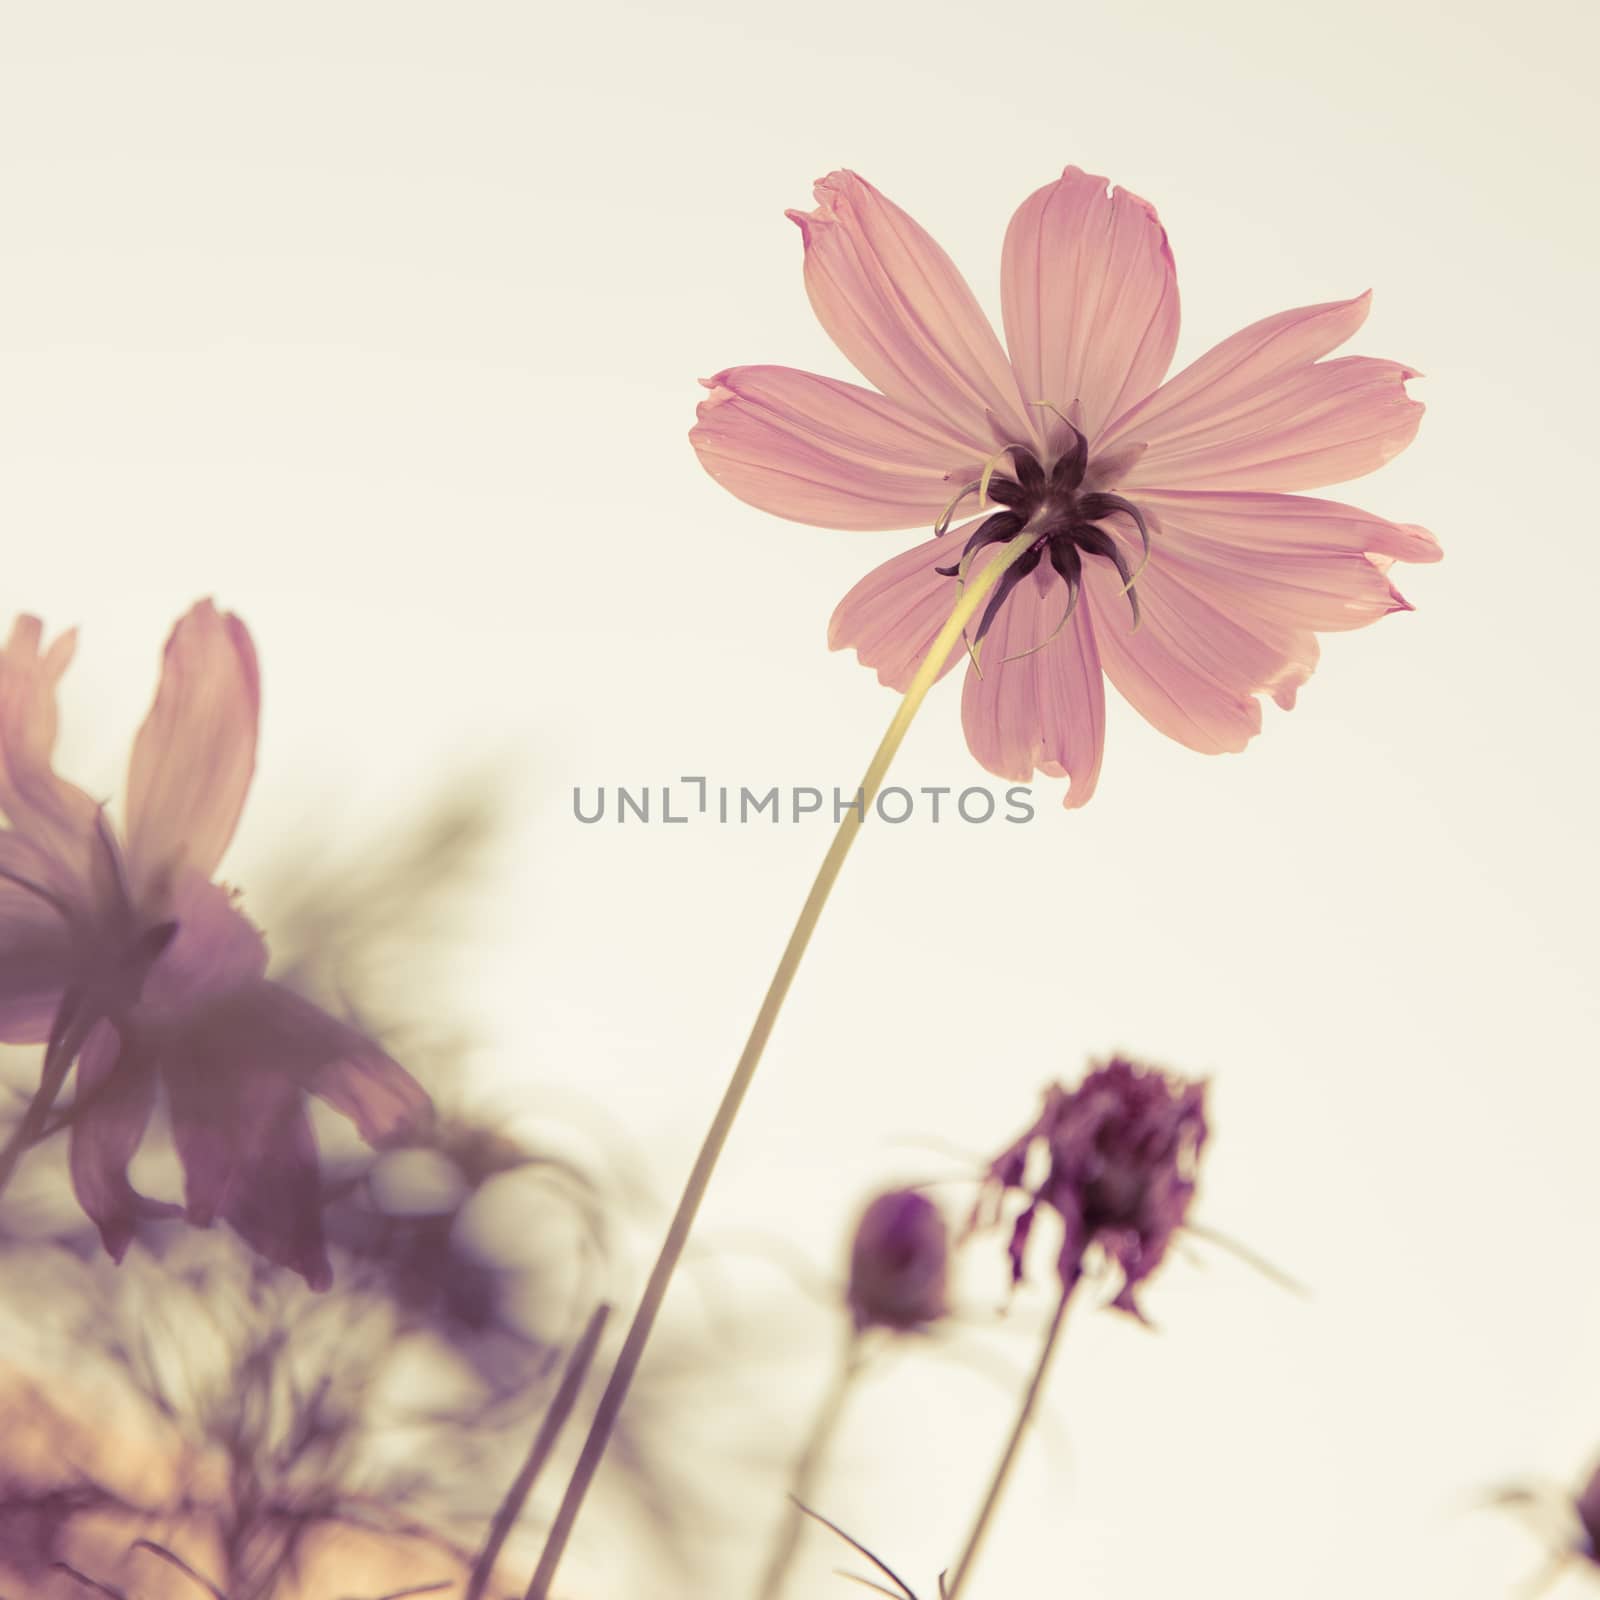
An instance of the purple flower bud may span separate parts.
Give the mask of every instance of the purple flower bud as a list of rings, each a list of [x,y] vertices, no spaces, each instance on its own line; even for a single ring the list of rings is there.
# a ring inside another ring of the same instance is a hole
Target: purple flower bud
[[[1093,1247],[1118,1266],[1124,1280],[1113,1304],[1136,1316],[1141,1315],[1132,1290],[1158,1266],[1174,1233],[1182,1225],[1194,1193],[1199,1153],[1206,1137],[1203,1082],[1176,1079],[1117,1056],[1092,1070],[1076,1090],[1050,1086],[1038,1121],[990,1165],[984,1211],[995,1221],[1006,1192],[1017,1190],[1026,1197],[1026,1207],[1014,1224],[1009,1245],[1013,1282],[1022,1280],[1024,1250],[1039,1206],[1050,1206],[1062,1220],[1065,1235],[1058,1266],[1063,1288],[1070,1290],[1081,1274],[1085,1254]],[[1025,1181],[1030,1154],[1045,1152],[1049,1162],[1036,1188]]]
[[[901,1189],[881,1194],[866,1207],[854,1234],[847,1299],[858,1328],[877,1325],[906,1331],[939,1320],[947,1311],[948,1228],[939,1207],[917,1190]]]

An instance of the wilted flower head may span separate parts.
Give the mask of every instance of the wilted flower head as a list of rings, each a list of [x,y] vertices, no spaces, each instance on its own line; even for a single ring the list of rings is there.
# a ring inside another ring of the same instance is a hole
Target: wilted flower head
[[[1416,374],[1400,363],[1359,357],[1322,361],[1366,320],[1369,296],[1285,311],[1244,328],[1165,382],[1180,324],[1174,261],[1154,208],[1135,195],[1071,166],[1021,205],[1004,238],[1001,291],[1006,350],[948,255],[909,216],[853,172],[833,172],[816,185],[816,210],[789,213],[804,234],[806,291],[825,331],[876,391],[781,366],[732,367],[710,378],[691,439],[708,472],[742,500],[795,521],[850,530],[931,526],[935,536],[874,569],[842,599],[829,636],[903,693],[956,601],[959,583],[1018,540],[1029,545],[997,583],[970,641],[987,645],[966,675],[962,716],[971,752],[990,772],[1025,783],[1035,770],[1070,779],[1069,807],[1088,801],[1099,778],[1104,728],[1103,674],[1159,730],[1200,752],[1240,751],[1261,726],[1260,693],[1288,708],[1318,660],[1317,632],[1356,628],[1408,606],[1383,575],[1393,560],[1435,561],[1441,553],[1430,533],[1335,502],[1292,494],[1370,473],[1411,442],[1423,410],[1403,387]]]
[[[992,1163],[987,1179],[989,1208],[996,1217],[1006,1192],[1017,1189],[1028,1201],[1013,1227],[1009,1247],[1013,1282],[1022,1281],[1027,1241],[1040,1206],[1049,1206],[1062,1220],[1064,1235],[1058,1266],[1063,1288],[1070,1291],[1081,1275],[1086,1252],[1096,1246],[1121,1271],[1122,1283],[1114,1302],[1118,1308],[1142,1316],[1132,1291],[1159,1266],[1172,1236],[1184,1222],[1195,1188],[1198,1158],[1207,1133],[1203,1081],[1183,1081],[1117,1056],[1091,1071],[1078,1088],[1050,1087],[1039,1120]],[[1037,1181],[1029,1176],[1030,1165],[1042,1172]]]
[[[127,785],[125,843],[115,836],[100,804],[53,772],[57,687],[76,646],[70,631],[42,650],[42,624],[20,617],[0,653],[0,836],[0,1040],[47,1044],[43,1082],[52,1093],[75,1061],[78,1076],[70,1130],[70,1166],[76,1193],[113,1257],[122,1258],[138,1216],[174,1211],[135,1192],[127,1172],[163,1085],[186,1182],[186,1216],[199,1225],[222,1216],[255,1249],[322,1288],[331,1278],[323,1242],[318,1157],[303,1096],[314,1093],[351,1119],[368,1142],[383,1142],[419,1120],[429,1107],[422,1089],[369,1038],[267,978],[266,943],[212,876],[233,834],[254,770],[259,704],[257,660],[245,625],[205,601],[181,618],[168,640],[158,694],[133,746]]]
[[[949,1242],[947,1222],[936,1204],[916,1189],[895,1189],[877,1196],[864,1210],[853,1235],[847,1300],[858,1328],[881,1326],[898,1330],[910,1330],[939,1320],[947,1310],[946,1298]]]

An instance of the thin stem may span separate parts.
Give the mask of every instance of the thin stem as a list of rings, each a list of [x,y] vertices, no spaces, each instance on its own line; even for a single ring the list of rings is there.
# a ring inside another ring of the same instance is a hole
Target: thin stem
[[[549,1600],[552,1582],[591,1482],[597,1470],[716,1165],[793,980],[844,861],[911,722],[969,622],[1003,573],[1027,552],[1029,540],[1017,538],[962,587],[956,605],[917,670],[862,780],[858,807],[852,803],[838,827],[768,987],[749,1036],[703,1142],[592,1423],[591,1428],[526,1595],[526,1600]]]
[[[802,1530],[805,1512],[801,1508],[813,1498],[813,1489],[819,1477],[824,1460],[843,1415],[847,1398],[863,1366],[861,1333],[852,1325],[832,1380],[813,1421],[809,1435],[795,1466],[782,1521],[772,1548],[757,1592],[759,1600],[778,1600]]]
[[[75,1001],[70,995],[63,1000],[44,1059],[39,1087],[21,1118],[0,1150],[0,1195],[7,1188],[25,1152],[43,1137],[48,1119],[87,1031],[78,1024]]]
[[[545,1414],[524,1463],[497,1510],[467,1586],[463,1600],[479,1600],[489,1582],[502,1549],[560,1435],[580,1393],[612,1307],[602,1302],[595,1308],[581,1336],[570,1352],[558,1390]]]
[[[1023,1438],[1040,1400],[1050,1362],[1063,1325],[1069,1301],[1078,1278],[1074,1275],[1065,1286],[1042,1345],[1035,1368],[1007,1441],[993,1473],[986,1496],[949,1583],[942,1591],[945,1600],[957,1600],[970,1573],[1003,1494]]]

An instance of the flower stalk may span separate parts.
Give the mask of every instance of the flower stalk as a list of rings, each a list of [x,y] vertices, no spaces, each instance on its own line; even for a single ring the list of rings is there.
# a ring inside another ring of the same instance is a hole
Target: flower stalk
[[[802,1508],[811,1501],[827,1455],[844,1414],[848,1398],[865,1365],[861,1330],[850,1328],[828,1389],[814,1418],[809,1435],[794,1468],[783,1519],[765,1565],[756,1600],[779,1600],[799,1539],[805,1514]]]
[[[993,1471],[984,1499],[950,1579],[942,1588],[943,1600],[957,1600],[972,1570],[1006,1488],[1025,1434],[1038,1408],[1054,1351],[1064,1324],[1067,1307],[1078,1278],[1074,1274],[1066,1283],[1040,1349],[1040,1353],[1011,1430]]]
[[[598,1468],[718,1160],[758,1066],[786,996],[844,862],[917,711],[974,617],[1004,573],[1027,553],[1030,541],[1014,540],[959,589],[959,598],[916,672],[862,779],[860,806],[846,809],[776,968],[748,1038],[702,1144],[611,1375],[526,1596],[526,1600],[548,1600],[553,1580],[590,1484]]]
[[[462,1600],[480,1600],[490,1581],[504,1545],[520,1515],[574,1407],[590,1367],[611,1308],[606,1302],[597,1305],[578,1341],[570,1353],[558,1389],[541,1422],[526,1459],[495,1514],[483,1546],[475,1563]]]

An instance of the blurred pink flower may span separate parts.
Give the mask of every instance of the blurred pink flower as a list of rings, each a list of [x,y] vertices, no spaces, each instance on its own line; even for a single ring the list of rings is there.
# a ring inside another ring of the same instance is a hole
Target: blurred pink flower
[[[0,831],[0,1041],[47,1044],[45,1077],[78,1063],[70,1131],[70,1168],[77,1195],[113,1257],[122,1259],[138,1216],[173,1212],[133,1190],[126,1171],[164,1086],[176,1149],[186,1174],[186,1218],[202,1226],[221,1215],[255,1250],[324,1288],[332,1279],[323,1241],[318,1154],[303,1095],[316,1094],[352,1120],[368,1142],[385,1142],[425,1116],[430,1102],[415,1081],[367,1037],[266,976],[265,941],[212,876],[231,839],[254,771],[260,686],[252,643],[243,623],[206,600],[179,621],[168,640],[158,694],[133,746],[127,785],[125,845],[116,839],[99,804],[53,771],[57,685],[74,652],[70,631],[41,651],[41,622],[21,616],[0,653],[0,809],[11,826]]]
[[[837,606],[829,635],[902,693],[954,603],[958,564],[973,572],[1018,536],[1033,546],[1001,579],[973,636],[991,639],[965,683],[962,720],[973,756],[999,776],[1026,782],[1035,770],[1071,780],[1067,806],[1086,803],[1098,780],[1104,732],[1103,673],[1157,729],[1199,752],[1239,751],[1261,727],[1260,693],[1288,708],[1317,661],[1316,632],[1359,627],[1407,604],[1383,576],[1392,560],[1436,561],[1441,551],[1430,533],[1335,502],[1290,494],[1370,473],[1411,442],[1423,408],[1406,395],[1407,366],[1363,357],[1321,360],[1362,326],[1370,296],[1281,312],[1234,334],[1164,383],[1180,324],[1175,269],[1165,234],[1150,204],[1071,166],[1018,209],[1003,242],[1002,309],[1009,358],[954,263],[913,220],[853,172],[834,172],[817,184],[815,211],[789,213],[804,233],[806,288],[817,316],[842,353],[879,392],[781,366],[737,366],[710,378],[691,439],[707,471],[740,499],[779,516],[832,528],[874,530],[933,525],[937,535],[872,570]],[[988,516],[949,526],[967,504]]]

